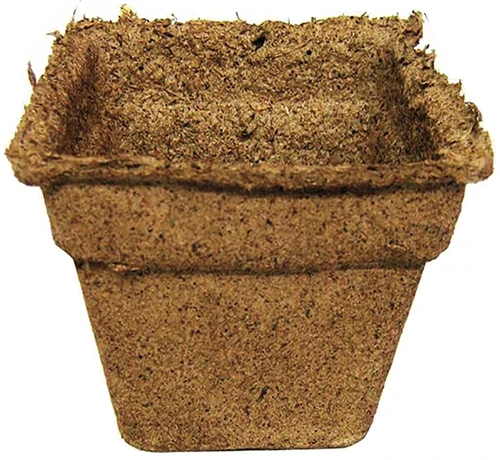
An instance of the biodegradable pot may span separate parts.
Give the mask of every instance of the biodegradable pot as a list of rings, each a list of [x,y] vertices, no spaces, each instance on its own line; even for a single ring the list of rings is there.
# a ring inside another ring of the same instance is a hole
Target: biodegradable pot
[[[489,136],[479,126],[479,112],[460,95],[460,84],[452,84],[432,67],[434,56],[416,48],[423,24],[418,13],[405,20],[397,18],[340,17],[300,24],[191,21],[184,24],[163,20],[147,22],[126,11],[116,23],[88,19],[69,25],[65,36],[57,38],[45,75],[40,79],[7,154],[20,181],[42,187],[56,244],[74,258],[120,429],[125,440],[138,448],[155,451],[327,447],[349,446],[364,437],[371,424],[424,265],[448,246],[460,210],[465,184],[486,178],[493,168]]]

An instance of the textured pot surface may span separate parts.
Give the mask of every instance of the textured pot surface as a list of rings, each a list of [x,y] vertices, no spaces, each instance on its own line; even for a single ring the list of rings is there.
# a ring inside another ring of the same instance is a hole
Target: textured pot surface
[[[423,190],[403,189],[364,194],[293,195],[272,193],[258,196],[219,191],[203,191],[181,187],[110,185],[65,185],[44,192],[55,241],[77,261],[93,261],[112,265],[118,270],[158,269],[178,271],[207,271],[242,272],[255,271],[263,273],[312,271],[342,267],[399,266],[422,264],[436,257],[449,243],[463,198],[464,186],[455,185]]]
[[[435,258],[449,245],[467,184],[487,178],[493,166],[489,135],[481,129],[479,111],[460,96],[460,88],[433,69],[433,55],[416,49],[423,25],[417,13],[406,19],[333,18],[302,24],[192,21],[182,24],[164,20],[147,22],[126,11],[117,23],[89,19],[69,25],[65,36],[57,39],[46,73],[40,80],[7,154],[19,179],[43,189],[54,239],[75,261],[121,433],[126,441],[141,449],[157,451],[329,447],[347,446],[363,438],[368,431],[425,263]]]
[[[423,190],[401,189],[376,193],[311,195],[269,194],[254,195],[154,185],[63,185],[44,192],[55,241],[77,261],[78,271],[122,435],[131,444],[147,450],[186,450],[346,446],[363,438],[370,426],[424,263],[438,255],[447,245],[460,210],[464,187],[456,185]]]
[[[121,432],[127,442],[146,450],[216,450],[221,449],[334,447],[350,445],[363,438],[370,427],[393,355],[417,286],[422,268],[336,270],[305,274],[267,275],[201,274],[177,275],[168,273],[132,274],[117,273],[104,266],[79,265],[78,271]]]

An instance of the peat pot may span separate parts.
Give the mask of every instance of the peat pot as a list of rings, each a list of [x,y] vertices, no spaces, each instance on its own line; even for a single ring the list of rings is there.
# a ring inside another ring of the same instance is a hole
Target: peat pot
[[[45,74],[39,80],[7,154],[19,181],[42,188],[56,244],[74,259],[122,436],[129,444],[144,450],[163,451],[330,447],[348,446],[362,439],[369,430],[423,267],[447,247],[459,214],[466,184],[487,178],[493,169],[489,136],[480,126],[480,114],[472,103],[465,103],[460,88],[434,69],[434,54],[415,48],[422,34],[421,15],[399,18],[337,17],[297,25],[271,21],[256,25],[243,22],[142,20],[126,9],[117,22],[85,19],[69,25],[64,36],[57,37]]]

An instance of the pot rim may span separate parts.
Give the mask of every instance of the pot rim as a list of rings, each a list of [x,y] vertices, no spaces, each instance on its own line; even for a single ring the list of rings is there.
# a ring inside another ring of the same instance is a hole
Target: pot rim
[[[447,77],[434,69],[434,53],[414,49],[422,35],[422,14],[414,13],[407,19],[392,18],[370,19],[374,31],[384,27],[387,21],[396,21],[400,27],[398,39],[393,51],[400,61],[406,61],[403,71],[405,87],[420,88],[417,93],[412,89],[410,105],[422,105],[434,124],[433,133],[437,147],[431,159],[395,164],[380,163],[372,164],[344,163],[321,166],[298,164],[257,164],[240,163],[232,164],[155,158],[147,154],[139,157],[125,153],[111,157],[101,154],[85,157],[62,154],[57,147],[56,134],[64,130],[65,116],[64,111],[76,110],[63,98],[69,87],[77,85],[82,71],[82,59],[87,59],[99,51],[92,47],[92,36],[98,24],[113,24],[102,20],[84,20],[69,24],[65,35],[56,39],[52,56],[45,74],[38,83],[12,142],[6,153],[19,180],[30,185],[47,186],[69,182],[124,183],[174,183],[246,190],[296,191],[383,188],[394,186],[414,186],[477,182],[487,178],[493,171],[493,155],[489,134],[480,127],[481,116],[474,104],[465,102],[460,83],[450,84]],[[119,21],[138,21],[147,27],[149,21],[137,18],[132,12],[125,12]],[[64,43],[70,39],[79,43],[80,56],[71,54]],[[195,24],[201,21],[188,21]]]

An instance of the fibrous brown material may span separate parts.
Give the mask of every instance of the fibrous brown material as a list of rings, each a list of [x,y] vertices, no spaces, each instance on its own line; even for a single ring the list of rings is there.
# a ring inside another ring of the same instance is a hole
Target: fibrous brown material
[[[148,275],[120,274],[106,268],[83,264],[78,270],[122,435],[131,444],[142,449],[163,451],[265,448],[295,448],[347,446],[363,438],[371,424],[382,388],[421,273],[421,268],[359,270],[353,269],[284,275],[194,274],[152,273]]]
[[[69,25],[65,36],[57,38],[46,74],[42,76],[7,154],[20,181],[43,187],[55,242],[75,259],[121,433],[133,445],[146,450],[186,450],[346,446],[360,440],[368,431],[423,267],[449,245],[467,183],[485,179],[492,171],[492,151],[475,105],[465,103],[458,84],[452,84],[433,68],[433,55],[414,48],[421,36],[421,15],[415,14],[408,19],[347,17],[314,20],[304,24],[191,21],[183,24],[164,20],[148,22],[128,12],[115,23],[89,19]]]
[[[86,20],[70,25],[64,38],[57,39],[48,69],[40,82],[8,153],[19,179],[38,186],[71,180],[126,180],[174,181],[252,189],[289,189],[354,187],[453,181],[464,183],[485,178],[492,170],[489,137],[479,127],[477,109],[463,101],[459,84],[448,84],[446,77],[433,69],[433,55],[414,48],[421,36],[421,19],[417,14],[405,21],[394,17],[381,19],[339,17],[297,25],[275,22],[252,25],[242,21],[228,22],[191,21],[181,25],[167,20],[149,22],[127,15],[116,23]]]

